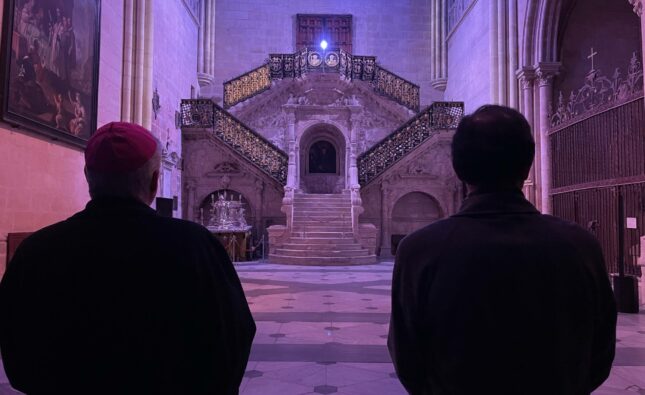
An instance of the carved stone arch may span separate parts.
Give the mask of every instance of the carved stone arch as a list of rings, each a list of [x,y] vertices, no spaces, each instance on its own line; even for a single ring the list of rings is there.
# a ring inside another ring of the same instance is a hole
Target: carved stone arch
[[[443,218],[448,210],[442,204],[441,199],[438,199],[435,195],[436,191],[429,187],[426,187],[422,184],[418,184],[413,186],[409,188],[394,188],[391,193],[390,198],[391,205],[387,208],[386,212],[387,218],[392,219],[393,213],[396,205],[403,197],[412,193],[420,193],[426,195],[432,199],[436,205],[439,210],[439,218]]]
[[[317,122],[305,129],[297,141],[299,149],[299,165],[300,187],[303,191],[311,193],[338,193],[347,188],[345,180],[347,173],[347,163],[346,152],[348,144],[346,135],[337,127],[331,123],[325,122]],[[336,154],[336,174],[326,174],[322,173],[318,174],[312,173],[309,168],[310,151],[313,145],[322,141],[326,141],[334,147]]]
[[[545,62],[557,62],[559,57],[559,52],[558,48],[560,31],[563,20],[564,10],[570,9],[575,0],[529,0],[527,7],[527,12],[524,27],[524,41],[522,47],[522,67],[532,67]]]
[[[327,119],[323,120],[317,119],[311,119],[299,121],[298,128],[300,132],[297,132],[295,138],[297,147],[300,147],[302,137],[313,127],[317,125],[329,125],[338,130],[344,138],[344,142],[345,146],[349,146],[349,134],[347,130],[347,126],[343,123],[333,120]]]

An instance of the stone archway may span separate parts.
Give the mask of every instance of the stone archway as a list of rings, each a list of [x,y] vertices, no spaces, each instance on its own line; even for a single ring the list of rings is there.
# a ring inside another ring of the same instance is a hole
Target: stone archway
[[[395,254],[398,243],[404,236],[413,232],[434,222],[443,217],[443,213],[440,205],[434,197],[422,192],[411,192],[406,194],[397,200],[392,209],[390,229],[391,233],[392,253]]]
[[[299,141],[300,153],[300,179],[299,188],[306,193],[321,193],[334,194],[341,193],[346,187],[346,148],[345,137],[334,125],[320,123],[310,127],[303,134]]]

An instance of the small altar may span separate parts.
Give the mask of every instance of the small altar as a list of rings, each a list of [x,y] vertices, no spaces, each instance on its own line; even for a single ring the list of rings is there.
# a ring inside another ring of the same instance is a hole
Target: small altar
[[[209,218],[205,223],[203,208],[200,213],[201,222],[221,243],[226,250],[232,262],[244,261],[248,259],[247,254],[249,250],[251,238],[251,229],[253,228],[246,223],[245,212],[240,195],[239,200],[227,200],[227,194],[226,192],[219,194],[216,200],[215,195],[211,195],[211,200],[209,212]]]

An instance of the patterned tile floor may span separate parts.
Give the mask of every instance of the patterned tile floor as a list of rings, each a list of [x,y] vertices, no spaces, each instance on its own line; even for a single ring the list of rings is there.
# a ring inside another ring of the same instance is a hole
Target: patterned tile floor
[[[396,395],[406,393],[397,379],[386,348],[386,340],[389,317],[392,262],[383,262],[375,265],[339,267],[325,267],[274,265],[262,263],[244,263],[236,266],[257,325],[257,332],[245,376],[240,388],[241,395],[340,394],[373,394]],[[617,354],[610,378],[593,395],[645,394],[645,312],[637,315],[619,315]],[[4,373],[0,368],[0,395],[16,394],[9,385]]]

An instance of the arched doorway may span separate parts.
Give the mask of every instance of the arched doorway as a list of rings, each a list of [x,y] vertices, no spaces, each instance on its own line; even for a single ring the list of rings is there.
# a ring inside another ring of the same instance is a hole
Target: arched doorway
[[[391,218],[391,232],[392,254],[395,254],[398,243],[404,236],[432,223],[443,217],[442,209],[437,201],[431,196],[421,192],[411,192],[401,197],[394,205]]]
[[[310,173],[321,174],[336,174],[337,170],[337,154],[334,145],[325,140],[319,140],[310,147],[308,154],[308,158],[309,162],[308,167]]]
[[[299,141],[300,153],[300,179],[299,188],[306,193],[317,193],[322,194],[341,193],[346,187],[345,179],[346,171],[346,150],[345,137],[335,126],[327,124],[316,124],[305,131]]]

